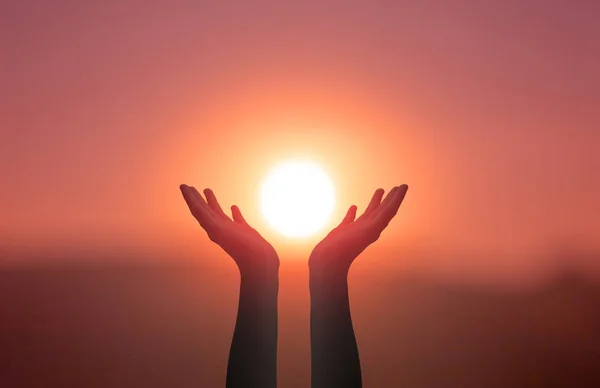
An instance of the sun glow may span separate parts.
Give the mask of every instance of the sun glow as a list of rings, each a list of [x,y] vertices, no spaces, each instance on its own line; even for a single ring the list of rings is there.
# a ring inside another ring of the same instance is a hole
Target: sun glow
[[[300,238],[307,237],[314,234],[324,227],[334,210],[335,198],[335,191],[332,183],[327,174],[315,163],[306,161],[285,162],[272,170],[262,184],[260,196],[260,206],[261,212],[269,225],[278,232],[287,237]]]

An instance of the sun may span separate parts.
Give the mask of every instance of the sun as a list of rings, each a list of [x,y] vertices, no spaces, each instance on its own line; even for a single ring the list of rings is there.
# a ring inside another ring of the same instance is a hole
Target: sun
[[[333,184],[326,172],[315,163],[308,161],[293,161],[280,164],[269,173],[263,182],[260,195],[260,206],[261,212],[269,225],[278,232],[287,237],[294,238],[301,238],[311,236],[320,230],[329,220],[334,209],[335,201],[335,192]]]

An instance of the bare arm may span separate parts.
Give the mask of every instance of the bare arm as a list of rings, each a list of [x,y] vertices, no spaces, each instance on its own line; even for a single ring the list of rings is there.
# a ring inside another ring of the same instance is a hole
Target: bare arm
[[[241,277],[238,313],[229,356],[226,387],[231,388],[257,386],[270,388],[276,386],[277,332],[277,312],[278,278],[277,272],[265,271],[264,273],[246,274]]]
[[[373,196],[369,205],[363,214],[356,220],[356,206],[350,207],[344,220],[322,241],[315,247],[309,259],[311,312],[311,342],[312,388],[362,388],[362,380],[359,354],[351,318],[347,281],[348,271],[355,258],[371,244],[375,242],[397,212],[408,189],[406,185],[393,188],[382,203],[383,189],[378,189]]]
[[[234,260],[239,268],[241,281],[237,319],[231,346],[227,371],[226,388],[252,387],[276,388],[277,350],[277,308],[279,259],[273,247],[255,230],[249,226],[236,206],[232,207],[232,218],[228,217],[221,208],[213,192],[209,189],[204,190],[205,198],[193,187],[181,185],[180,189],[189,208],[193,215],[207,233],[210,239],[224,249]]]

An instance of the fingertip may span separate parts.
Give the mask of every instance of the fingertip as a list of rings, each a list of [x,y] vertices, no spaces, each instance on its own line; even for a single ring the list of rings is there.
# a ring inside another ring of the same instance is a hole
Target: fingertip
[[[379,189],[376,189],[371,200],[380,202],[382,198],[383,198],[385,193],[385,189],[381,188],[377,188]],[[377,205],[379,204],[374,204]]]
[[[346,214],[349,215],[355,214],[353,215],[355,215],[357,210],[357,206],[355,205],[351,205],[348,209]]]
[[[355,205],[351,205],[348,209],[341,223],[340,222],[340,226],[348,224],[354,221],[355,220],[357,207]]]
[[[241,212],[241,211],[237,205],[232,205],[231,208],[232,216],[234,221],[238,223],[246,224],[246,222]]]

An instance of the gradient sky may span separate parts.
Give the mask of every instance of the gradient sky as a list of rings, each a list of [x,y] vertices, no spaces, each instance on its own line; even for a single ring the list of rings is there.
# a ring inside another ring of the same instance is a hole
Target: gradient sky
[[[0,246],[16,252],[44,252],[48,249],[130,249],[138,252],[215,250],[193,222],[177,189],[180,183],[213,188],[223,205],[239,204],[249,220],[278,246],[287,244],[269,231],[255,210],[258,181],[272,165],[294,155],[307,155],[318,161],[331,175],[339,192],[335,223],[353,202],[363,210],[374,189],[407,182],[411,186],[406,202],[380,244],[386,253],[406,247],[464,252],[524,253],[545,252],[567,244],[589,250],[600,246],[600,113],[600,5],[593,1],[541,0],[475,1],[213,1],[74,1],[10,0],[0,5],[1,80],[0,131]]]

